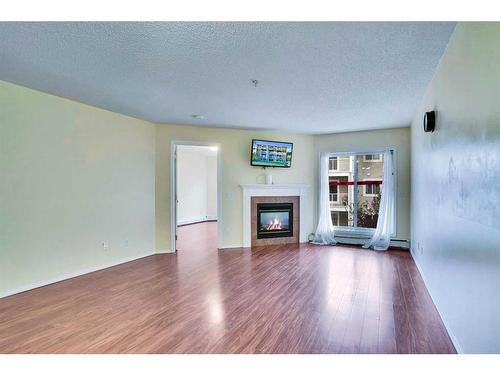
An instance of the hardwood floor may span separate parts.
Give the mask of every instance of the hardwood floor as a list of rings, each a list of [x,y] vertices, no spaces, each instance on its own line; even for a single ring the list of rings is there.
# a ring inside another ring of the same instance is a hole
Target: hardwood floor
[[[179,228],[178,254],[156,255],[5,298],[0,300],[0,353],[456,353],[408,251],[375,252],[352,247],[328,247],[309,245],[280,245],[250,250],[241,249],[215,250],[215,223],[203,223]]]

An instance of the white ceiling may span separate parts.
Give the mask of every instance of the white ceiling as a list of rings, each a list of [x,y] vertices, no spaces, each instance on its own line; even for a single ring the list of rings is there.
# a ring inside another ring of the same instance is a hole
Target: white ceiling
[[[455,23],[368,23],[316,22],[310,23],[276,22],[236,23],[230,22],[194,23],[179,22],[129,23],[48,23],[14,23],[1,22],[0,27],[0,79],[110,110],[155,122],[230,127],[274,129],[308,133],[322,133],[408,126],[427,85],[430,80],[454,28]],[[192,114],[202,114],[204,119],[193,119]],[[260,80],[257,87],[252,86],[251,79]]]

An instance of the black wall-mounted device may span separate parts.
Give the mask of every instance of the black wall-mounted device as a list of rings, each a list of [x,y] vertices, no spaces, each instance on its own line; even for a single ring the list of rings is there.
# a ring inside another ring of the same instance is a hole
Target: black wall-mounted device
[[[426,112],[424,116],[424,122],[423,124],[424,128],[424,132],[434,132],[435,128],[436,120],[436,112],[434,111],[429,111],[431,112]]]

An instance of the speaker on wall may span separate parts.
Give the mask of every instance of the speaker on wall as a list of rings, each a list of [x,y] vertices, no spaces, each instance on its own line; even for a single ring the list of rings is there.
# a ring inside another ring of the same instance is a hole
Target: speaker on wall
[[[431,112],[426,112],[424,116],[424,122],[423,124],[424,128],[424,132],[434,132],[435,128],[436,118],[436,112],[434,111],[429,111]]]

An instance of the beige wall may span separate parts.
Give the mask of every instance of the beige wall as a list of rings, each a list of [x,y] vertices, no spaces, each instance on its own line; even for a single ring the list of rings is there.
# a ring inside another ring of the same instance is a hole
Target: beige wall
[[[311,224],[304,229],[312,233],[313,200],[315,192],[313,175],[314,155],[313,136],[268,132],[153,124],[4,82],[0,82],[0,168],[2,175],[0,182],[0,261],[0,295],[6,295],[153,253],[170,250],[170,146],[172,140],[207,141],[219,144],[222,155],[222,195],[223,247],[236,247],[242,245],[242,194],[239,184],[262,182],[264,170],[249,165],[251,138],[272,139],[295,142],[294,157],[291,169],[271,169],[277,183],[307,183],[312,186],[308,204]],[[108,243],[108,249],[103,249],[102,242]]]
[[[315,168],[316,174],[318,162],[320,152],[325,152],[330,151],[334,152],[357,151],[369,150],[387,147],[392,147],[396,150],[397,186],[397,219],[396,238],[401,239],[410,240],[410,128],[396,128],[391,129],[342,133],[314,136]]]
[[[0,296],[154,253],[154,194],[155,126],[149,123],[0,81]],[[103,249],[102,242],[108,242],[108,249]]]
[[[220,147],[222,180],[221,223],[223,231],[221,247],[237,247],[242,245],[242,192],[239,184],[263,182],[265,172],[274,174],[275,183],[308,183],[310,187],[305,231],[310,234],[314,229],[317,185],[315,172],[318,162],[318,152],[322,150],[343,151],[372,147],[395,146],[398,151],[399,214],[398,237],[408,237],[408,221],[404,215],[407,206],[409,157],[405,151],[409,143],[408,129],[399,129],[316,136],[259,131],[153,124],[0,81],[0,166],[2,173],[0,184],[1,209],[0,258],[0,295],[42,284],[157,252],[171,252],[170,199],[170,147],[173,140],[217,143]],[[295,143],[291,169],[263,169],[249,165],[251,138],[281,140]],[[103,249],[102,242],[108,243],[109,249]]]
[[[446,51],[421,103],[416,111],[412,127],[412,249],[413,255],[423,274],[429,291],[458,349],[466,353],[500,353],[500,170],[500,23],[459,23],[453,33]],[[424,133],[422,126],[423,112],[437,110],[437,125],[434,133]]]
[[[312,136],[304,135],[276,133],[268,131],[253,131],[173,125],[157,125],[156,132],[156,243],[158,252],[171,252],[170,208],[171,204],[170,196],[171,140],[211,142],[220,144],[222,183],[222,199],[221,206],[222,214],[219,220],[222,224],[223,236],[221,243],[221,247],[237,247],[242,246],[242,192],[239,185],[244,184],[262,182],[264,169],[250,166],[250,151],[252,138],[258,138],[294,142],[294,153],[292,163],[292,167],[288,169],[272,168],[266,170],[274,175],[275,183],[307,183],[311,185],[311,193],[308,204],[310,209],[308,215],[312,218],[315,185],[313,168],[316,162]],[[305,229],[309,233],[313,231],[312,219]]]

